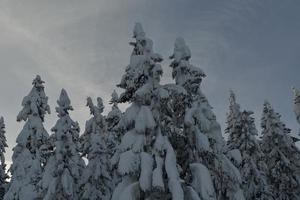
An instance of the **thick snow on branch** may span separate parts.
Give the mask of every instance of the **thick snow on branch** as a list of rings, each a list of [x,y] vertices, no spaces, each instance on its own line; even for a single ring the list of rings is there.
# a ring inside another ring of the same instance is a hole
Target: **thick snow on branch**
[[[192,185],[196,192],[199,194],[202,199],[209,200],[216,200],[216,196],[214,187],[212,179],[211,180],[211,175],[208,169],[203,165],[199,163],[194,163],[189,165],[193,176],[193,180]]]
[[[168,186],[171,192],[173,200],[182,200],[184,199],[184,195],[183,190],[181,186],[181,179],[180,179],[177,167],[176,156],[174,151],[171,145],[166,138],[166,145],[167,151],[166,155],[165,166],[168,177]]]

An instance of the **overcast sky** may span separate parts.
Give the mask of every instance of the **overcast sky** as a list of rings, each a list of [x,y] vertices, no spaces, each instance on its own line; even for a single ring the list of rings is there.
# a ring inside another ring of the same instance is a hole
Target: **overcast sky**
[[[83,131],[85,122],[89,117],[89,112],[85,105],[86,96],[102,97],[107,105],[106,112],[110,109],[107,103],[115,86],[120,80],[125,68],[129,62],[131,48],[127,43],[131,41],[133,24],[141,21],[148,37],[154,40],[154,50],[163,55],[164,82],[172,82],[168,57],[172,52],[175,38],[179,36],[184,37],[192,52],[191,62],[205,71],[207,75],[202,86],[224,130],[226,113],[228,109],[228,90],[233,89],[242,108],[254,111],[258,126],[264,100],[268,99],[276,110],[282,114],[283,121],[296,132],[299,128],[292,110],[292,99],[291,85],[300,88],[300,11],[300,1],[261,0],[235,0],[219,1],[205,0],[109,0],[105,1],[95,0],[28,0],[24,1],[10,0],[0,0],[0,112],[5,118],[9,148],[7,152],[7,160],[11,158],[11,149],[15,144],[15,139],[24,124],[16,122],[16,116],[21,109],[22,98],[30,92],[32,79],[39,73],[46,82],[45,89],[53,113],[46,117],[46,129],[50,129],[56,121],[55,104],[62,87],[68,91],[75,110],[72,114],[73,119],[79,121]]]

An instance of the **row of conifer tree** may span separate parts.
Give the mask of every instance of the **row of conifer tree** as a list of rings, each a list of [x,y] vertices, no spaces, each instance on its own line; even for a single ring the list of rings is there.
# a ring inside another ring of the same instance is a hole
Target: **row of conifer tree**
[[[37,199],[52,200],[167,200],[171,199],[176,200],[295,200],[300,199],[300,152],[295,143],[300,140],[285,125],[269,103],[264,103],[261,121],[261,139],[258,134],[251,111],[241,110],[234,93],[230,92],[230,103],[225,132],[228,136],[228,141],[224,140],[220,126],[207,99],[200,89],[201,81],[206,75],[201,69],[190,64],[191,53],[183,38],[176,38],[174,52],[170,57],[174,83],[160,85],[160,78],[163,73],[161,64],[163,57],[153,51],[153,41],[146,36],[141,24],[137,23],[133,31],[134,41],[129,43],[133,48],[129,63],[118,87],[125,90],[120,96],[114,91],[111,99],[112,109],[107,115],[103,114],[104,104],[99,96],[95,105],[91,98],[87,98],[87,106],[90,110],[91,118],[86,121],[84,132],[80,134],[79,124],[70,117],[69,112],[74,109],[66,91],[62,89],[55,110],[59,118],[49,134],[43,125],[44,119],[51,112],[44,89],[44,82],[39,75],[32,82],[33,87],[27,96],[23,97],[22,108],[17,117],[17,121],[24,121],[25,123],[16,140],[16,145],[13,149],[12,164],[9,169],[11,177],[7,174],[4,154],[7,147],[4,120],[0,118],[0,152],[1,156],[0,179],[1,199],[10,200],[33,200]],[[300,124],[300,93],[295,89],[294,110]],[[118,103],[128,103],[127,108],[123,113],[118,107]]]

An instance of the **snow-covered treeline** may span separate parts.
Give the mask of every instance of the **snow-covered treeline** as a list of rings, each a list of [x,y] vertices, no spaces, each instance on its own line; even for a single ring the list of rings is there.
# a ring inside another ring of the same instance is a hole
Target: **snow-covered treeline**
[[[133,31],[133,40],[129,43],[132,47],[129,63],[117,86],[124,91],[119,95],[113,90],[111,101],[111,110],[107,115],[103,114],[104,105],[101,96],[94,101],[88,96],[86,103],[91,115],[81,132],[78,122],[74,121],[69,114],[73,109],[67,90],[62,89],[55,109],[58,119],[49,132],[43,127],[44,119],[50,112],[47,95],[44,90],[45,83],[38,74],[34,79],[29,94],[23,98],[22,108],[17,117],[18,122],[24,121],[24,125],[16,140],[16,145],[13,149],[12,164],[9,169],[11,177],[7,173],[4,154],[8,146],[6,142],[4,119],[0,117],[0,199],[9,200],[254,200],[300,200],[300,151],[295,144],[299,140],[282,121],[269,102],[264,103],[261,120],[261,139],[255,126],[252,111],[242,110],[232,90],[229,95],[229,108],[225,133],[229,138],[225,140],[220,126],[209,102],[201,88],[201,84],[206,78],[205,72],[191,63],[191,51],[183,38],[177,38],[174,44],[173,52],[168,61],[172,71],[173,83],[161,84],[160,81],[163,71],[161,64],[163,57],[154,51],[153,41],[147,36],[141,24],[136,22]],[[294,111],[300,125],[300,92],[294,87]],[[127,109],[123,112],[118,108],[118,103],[127,103]]]

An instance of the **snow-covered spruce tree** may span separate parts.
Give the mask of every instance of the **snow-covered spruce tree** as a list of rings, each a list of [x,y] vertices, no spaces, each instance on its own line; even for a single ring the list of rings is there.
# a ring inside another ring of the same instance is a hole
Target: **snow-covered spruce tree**
[[[85,164],[79,153],[79,131],[80,131],[78,123],[72,120],[69,115],[69,111],[73,109],[69,98],[66,91],[62,89],[59,99],[57,102],[58,106],[55,108],[59,118],[54,127],[50,130],[54,132],[54,134],[50,136],[52,137],[53,147],[54,151],[52,155],[48,160],[44,171],[42,179],[39,184],[42,191],[41,197],[45,200],[75,200],[79,199],[79,180],[81,177],[82,172],[85,166]]]
[[[17,117],[17,121],[25,120],[25,124],[22,130],[16,140],[17,145],[13,148],[12,165],[10,169],[12,175],[10,185],[8,190],[4,197],[5,200],[9,200],[16,199],[21,200],[34,199],[38,197],[38,194],[36,185],[41,177],[42,169],[42,165],[45,161],[43,154],[40,149],[40,148],[47,140],[49,136],[43,125],[45,113],[50,113],[50,108],[47,102],[48,98],[45,94],[43,85],[44,81],[42,81],[41,77],[37,75],[33,82],[33,87],[29,94],[25,96],[22,102],[23,109],[20,112]]]
[[[187,155],[179,157],[178,161],[182,168],[181,175],[184,179],[187,185],[185,189],[189,199],[200,199],[211,200],[216,199],[221,200],[225,199],[236,200],[243,200],[244,196],[240,186],[242,182],[239,171],[223,153],[225,143],[222,135],[220,126],[207,99],[201,91],[200,85],[205,74],[201,69],[190,64],[191,53],[183,38],[177,38],[175,42],[174,53],[170,58],[173,60],[170,66],[173,68],[172,74],[176,84],[181,86],[187,91],[187,105],[183,114],[184,118],[182,126],[183,130],[182,133],[184,137],[185,145],[175,149],[178,155]]]
[[[120,101],[131,103],[124,114],[123,122],[127,131],[122,138],[121,143],[118,147],[117,154],[117,158],[118,172],[121,176],[121,181],[115,189],[111,200],[136,200],[143,199],[147,200],[158,199],[164,199],[183,200],[184,196],[177,165],[175,153],[168,139],[161,130],[160,111],[160,106],[159,101],[161,97],[159,92],[161,88],[159,84],[162,69],[159,63],[162,59],[160,55],[153,53],[152,45],[152,41],[146,37],[141,24],[137,23],[133,32],[133,36],[136,41],[131,43],[134,47],[129,64],[119,86],[126,91],[120,95]]]
[[[296,116],[297,121],[300,125],[300,91],[297,89],[293,87],[294,97],[294,112]]]
[[[291,89],[293,89],[294,95],[294,112],[296,116],[297,121],[300,125],[300,91],[294,87]],[[294,141],[295,142],[299,142],[300,140],[300,128],[297,133],[293,135],[291,135]]]
[[[81,195],[80,199],[87,200],[93,199],[94,200],[107,200],[111,199],[112,187],[111,175],[109,167],[109,154],[108,149],[106,145],[107,132],[106,131],[106,122],[104,117],[102,114],[104,108],[102,99],[99,96],[97,99],[97,105],[94,105],[90,96],[87,100],[87,105],[90,109],[90,113],[94,116],[86,122],[85,132],[80,138],[80,140],[82,147],[83,156],[86,156],[88,160],[88,165],[83,171],[80,183],[81,183]]]
[[[254,119],[251,115],[254,113],[250,111],[245,111],[241,112],[239,104],[236,101],[235,95],[231,90],[230,97],[230,101],[229,112],[227,116],[227,124],[226,133],[230,135],[227,143],[228,155],[240,170],[242,176],[243,184],[243,188],[244,194],[246,199],[251,199],[272,200],[273,198],[271,191],[271,188],[268,182],[267,175],[267,167],[264,155],[262,151],[256,138],[257,134],[257,130],[254,123]]]
[[[115,90],[114,91],[111,96],[110,104],[112,104],[112,108],[111,110],[106,117],[107,128],[109,132],[108,137],[107,146],[108,144],[108,149],[112,150],[111,151],[110,154],[113,155],[116,147],[120,144],[121,141],[122,131],[118,130],[122,127],[119,127],[118,125],[122,117],[122,113],[118,106],[118,95]]]
[[[0,119],[0,199],[3,199],[6,189],[7,185],[7,180],[9,177],[6,172],[6,166],[4,152],[5,154],[5,148],[8,147],[6,140],[5,133],[5,128],[4,119],[2,116]]]
[[[227,135],[228,133],[228,137],[227,148],[228,146],[231,150],[236,148],[230,146],[232,145],[230,144],[235,145],[235,140],[239,140],[240,130],[238,130],[240,123],[240,119],[241,115],[240,106],[236,101],[236,98],[234,93],[231,89],[230,91],[229,104],[229,111],[227,114],[227,122],[226,120],[227,126],[225,132]]]
[[[275,199],[289,200],[293,200],[300,199],[300,153],[299,149],[295,145],[293,139],[289,136],[290,129],[286,128],[284,123],[280,119],[280,115],[274,111],[269,102],[265,102],[261,121],[262,131],[262,136],[261,147],[266,157],[268,169],[268,174],[270,182],[273,187],[273,192]]]
[[[110,175],[112,179],[112,189],[113,191],[115,187],[120,181],[120,177],[118,173],[117,172],[117,167],[116,165],[112,165],[112,163],[116,163],[114,160],[119,158],[113,156],[119,154],[117,153],[116,153],[118,145],[120,144],[122,135],[123,135],[124,131],[124,127],[120,124],[119,123],[122,117],[122,113],[120,109],[118,107],[118,95],[114,89],[114,92],[112,93],[112,97],[110,101],[110,104],[112,104],[112,108],[111,110],[106,117],[106,121],[108,130],[107,140],[106,144],[109,155],[110,161]]]

